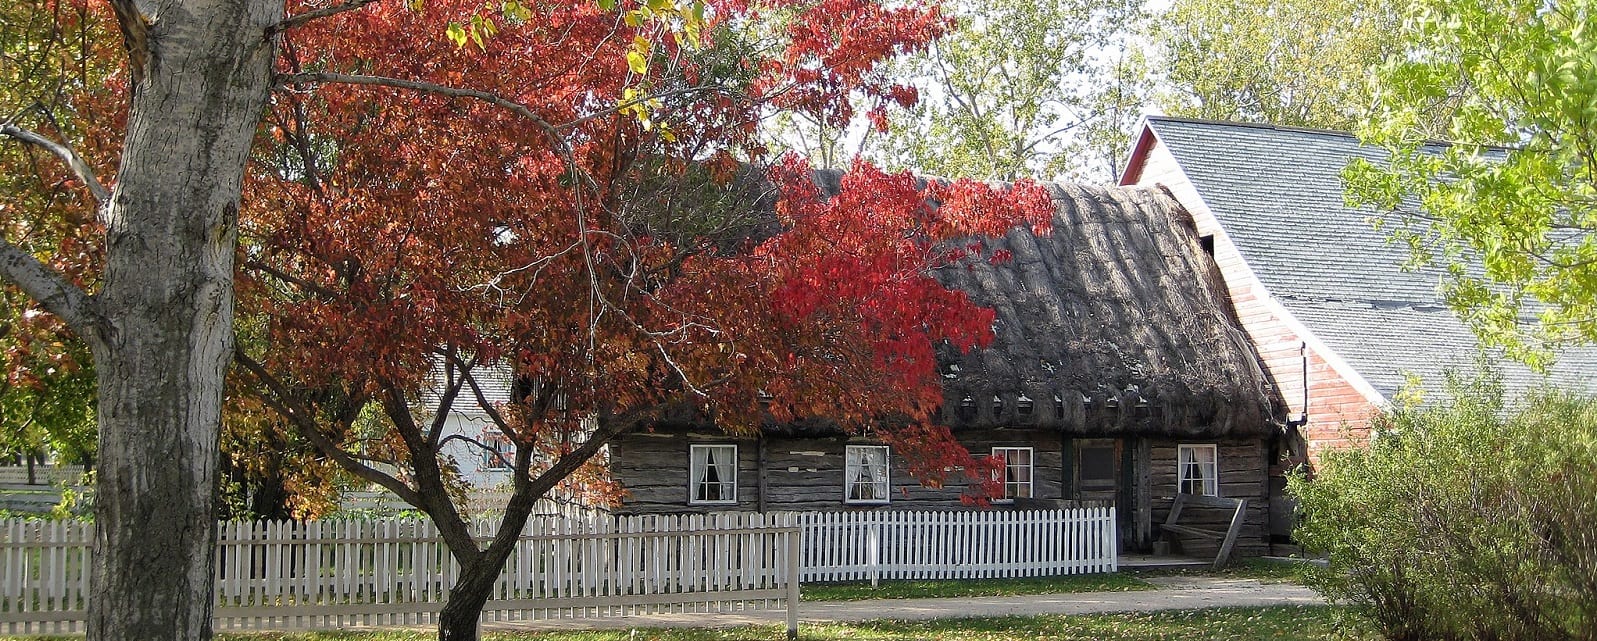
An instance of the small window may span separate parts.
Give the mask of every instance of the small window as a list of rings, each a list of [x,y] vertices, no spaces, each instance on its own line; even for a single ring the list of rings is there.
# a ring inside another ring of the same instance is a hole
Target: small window
[[[1205,445],[1178,445],[1178,488],[1180,493],[1193,495],[1218,496],[1217,446],[1212,444]]]
[[[1111,491],[1117,488],[1116,471],[1117,452],[1115,441],[1090,440],[1079,442],[1077,453],[1077,466],[1080,489],[1086,491]]]
[[[1004,485],[1002,499],[994,499],[995,502],[1006,503],[1012,502],[1016,498],[1032,498],[1033,462],[1033,447],[994,447],[991,455],[1001,463],[1000,469],[995,472],[995,480],[1001,480]]]
[[[883,446],[848,445],[846,449],[845,472],[845,503],[856,504],[886,504],[890,499],[890,489],[888,459],[889,447]]]
[[[1200,245],[1204,252],[1211,257],[1215,257],[1215,239],[1213,234],[1200,236]]]
[[[503,471],[512,469],[512,464],[515,454],[515,449],[507,437],[495,430],[484,430],[480,442],[486,447],[482,451],[481,471]]]
[[[736,504],[737,449],[735,445],[690,445],[690,504]]]

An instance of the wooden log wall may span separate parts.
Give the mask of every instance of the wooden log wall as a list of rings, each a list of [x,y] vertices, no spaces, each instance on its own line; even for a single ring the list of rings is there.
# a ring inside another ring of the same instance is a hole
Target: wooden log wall
[[[736,511],[879,509],[958,509],[966,507],[959,501],[965,485],[957,480],[940,489],[925,488],[910,474],[903,458],[893,451],[889,458],[891,497],[887,505],[853,505],[844,503],[845,446],[880,444],[867,439],[842,437],[810,438],[767,437],[735,439],[709,432],[659,432],[625,436],[611,445],[610,462],[613,478],[622,483],[628,494],[617,511],[630,514]],[[1051,430],[1003,430],[963,431],[956,436],[975,454],[987,454],[992,447],[1032,447],[1034,456],[1033,493],[1037,501],[1023,501],[1016,507],[1048,507],[1063,496],[1064,470],[1061,435]],[[738,444],[738,501],[736,505],[688,505],[689,451],[690,444]]]
[[[1260,556],[1269,552],[1269,526],[1268,473],[1270,449],[1263,439],[1206,441],[1196,440],[1166,440],[1156,439],[1151,442],[1150,473],[1154,530],[1167,518],[1178,488],[1178,444],[1217,444],[1219,476],[1218,492],[1221,497],[1246,499],[1248,503],[1243,528],[1233,550],[1233,556]],[[1232,511],[1190,507],[1183,510],[1180,522],[1185,525],[1223,531],[1229,527]],[[1220,541],[1205,541],[1191,537],[1174,537],[1181,542],[1179,549],[1182,553],[1211,559],[1218,551]]]

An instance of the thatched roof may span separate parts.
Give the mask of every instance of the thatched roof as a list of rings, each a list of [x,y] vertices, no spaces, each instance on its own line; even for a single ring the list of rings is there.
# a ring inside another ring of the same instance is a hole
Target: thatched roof
[[[1282,414],[1280,402],[1263,375],[1256,356],[1234,319],[1216,265],[1202,250],[1190,215],[1168,193],[1146,189],[1049,185],[1057,206],[1051,235],[1040,237],[1020,228],[999,239],[987,239],[985,254],[939,270],[936,276],[945,285],[965,291],[977,304],[996,309],[995,340],[989,347],[962,354],[950,347],[944,350],[945,422],[957,428],[1044,427],[1076,434],[1126,434],[1207,437],[1262,434],[1272,430]],[[1012,260],[995,263],[989,259],[999,249],[1012,253]]]

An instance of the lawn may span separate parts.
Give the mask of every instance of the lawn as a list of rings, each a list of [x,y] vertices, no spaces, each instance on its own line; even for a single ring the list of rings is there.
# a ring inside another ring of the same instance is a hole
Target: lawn
[[[1236,560],[1221,570],[1214,570],[1208,567],[1162,569],[1137,571],[1132,574],[1137,577],[1168,576],[1200,576],[1257,580],[1263,583],[1302,583],[1304,574],[1311,566],[1305,563],[1280,561],[1261,558],[1246,558]]]
[[[1208,639],[1239,641],[1375,641],[1375,635],[1339,623],[1341,611],[1333,606],[1304,607],[1233,608],[1104,615],[1043,616],[907,621],[878,621],[853,624],[803,625],[799,637],[812,641],[1001,641],[1011,639],[1047,639],[1051,641],[1145,641]],[[484,641],[751,641],[784,638],[781,627],[766,626],[719,629],[652,629],[532,633],[488,633]],[[361,633],[343,632],[278,634],[219,634],[217,638],[226,641],[426,641],[433,636],[423,631]]]
[[[1125,573],[1002,579],[962,580],[900,580],[882,581],[873,589],[868,582],[805,584],[801,592],[803,601],[854,601],[859,600],[1022,595],[1037,594],[1148,590],[1155,586]]]

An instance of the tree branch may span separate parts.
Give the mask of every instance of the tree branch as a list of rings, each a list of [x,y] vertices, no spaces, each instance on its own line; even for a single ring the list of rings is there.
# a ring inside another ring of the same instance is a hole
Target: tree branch
[[[8,136],[21,142],[43,148],[66,163],[76,177],[86,185],[98,204],[103,205],[110,199],[110,192],[96,177],[91,166],[69,147],[30,130],[23,129],[10,122],[0,123],[0,135]]]
[[[100,312],[96,299],[66,280],[60,273],[46,265],[31,254],[0,237],[0,278],[15,284],[47,311],[61,318],[82,338],[90,341],[108,336],[112,325]]]
[[[328,72],[307,72],[280,75],[276,84],[280,86],[300,84],[335,83],[397,88],[451,97],[477,100],[503,108],[531,120],[563,155],[569,155],[565,137],[557,127],[522,104],[491,93],[478,90],[459,88],[435,83],[380,76],[347,74]]]
[[[345,3],[302,13],[289,17],[267,28],[265,34],[268,39],[282,32],[305,24],[312,21],[346,12],[360,9],[379,0],[350,0]]]
[[[309,409],[304,407],[289,407],[294,398],[283,383],[267,372],[264,366],[250,357],[240,348],[235,348],[234,360],[271,392],[267,394],[259,394],[259,398],[280,415],[289,420],[308,441],[320,451],[331,458],[347,471],[364,480],[380,485],[411,505],[420,505],[421,498],[416,491],[395,477],[380,471],[360,461],[334,443],[322,433]]]

